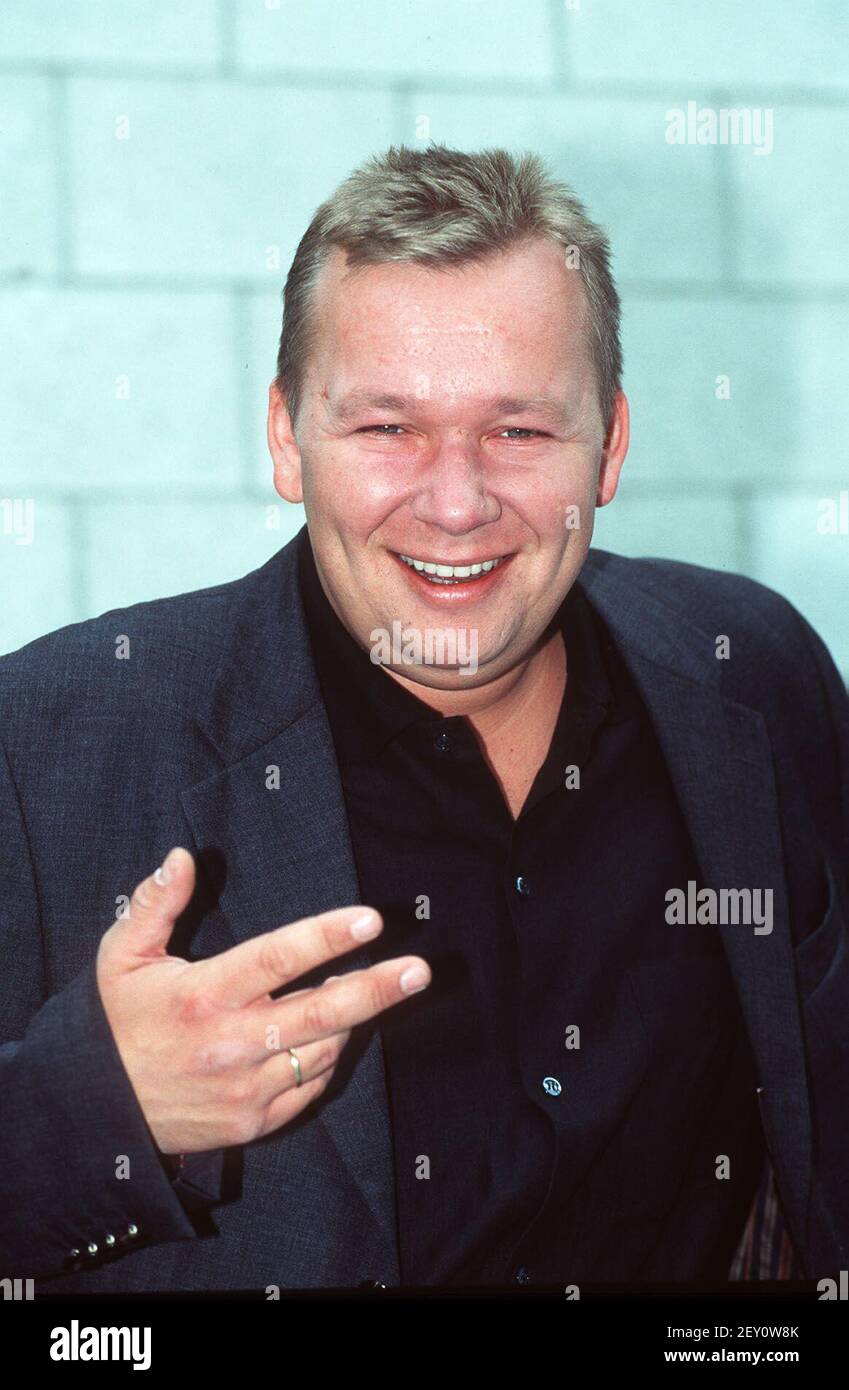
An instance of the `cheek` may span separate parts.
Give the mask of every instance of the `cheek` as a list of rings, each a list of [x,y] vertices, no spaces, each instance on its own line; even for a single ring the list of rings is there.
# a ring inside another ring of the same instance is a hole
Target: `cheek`
[[[317,450],[303,474],[304,505],[315,529],[340,538],[350,537],[351,541],[366,542],[381,520],[383,489],[375,488],[374,474],[369,470],[347,466],[324,450]]]
[[[595,495],[591,480],[583,474],[573,473],[571,477],[561,468],[557,471],[545,471],[533,479],[525,479],[519,484],[506,486],[500,491],[501,500],[524,521],[527,527],[543,541],[569,540],[574,533],[592,526]]]
[[[315,467],[310,470],[311,493],[317,513],[332,518],[335,529],[341,532],[348,532],[364,540],[389,516],[408,501],[413,492],[412,484],[406,480],[399,461],[380,457],[374,458],[326,453],[317,459]]]
[[[580,456],[566,457],[560,461],[560,467],[547,471],[541,479],[543,490],[538,498],[539,512],[546,534],[555,535],[565,531],[568,539],[575,531],[592,530],[596,492],[596,477],[593,461],[582,452]]]

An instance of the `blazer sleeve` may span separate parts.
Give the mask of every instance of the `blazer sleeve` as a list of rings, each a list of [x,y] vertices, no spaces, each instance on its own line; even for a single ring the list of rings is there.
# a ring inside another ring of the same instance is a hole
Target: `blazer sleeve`
[[[847,1178],[849,1159],[849,1129],[846,1119],[849,994],[849,694],[825,644],[806,620],[801,619],[804,637],[817,669],[830,727],[823,727],[821,831],[825,835],[836,902],[827,920],[833,925],[820,943],[820,950],[829,949],[831,963],[812,997],[808,997],[805,1016],[814,1126],[813,1178],[808,1219],[808,1238],[819,1262],[816,1275],[830,1275],[833,1268],[844,1267],[849,1254],[849,1204]],[[825,929],[822,925],[803,946],[810,952]]]
[[[197,1237],[199,1230],[192,1217],[220,1198],[223,1152],[189,1155],[178,1178],[170,1179],[122,1062],[99,995],[94,960],[63,989],[44,1002],[43,965],[38,895],[23,815],[4,750],[0,747],[0,1062],[0,1272],[4,1276],[40,1279],[102,1265],[145,1245]],[[23,1007],[30,1016],[23,1037],[8,1040]]]
[[[833,814],[829,818],[829,823],[834,829],[835,841],[831,846],[838,869],[843,868],[842,888],[846,890],[849,871],[849,693],[827,647],[812,626],[800,615],[803,633],[818,673],[834,740],[833,751],[827,763],[831,774],[830,793]]]

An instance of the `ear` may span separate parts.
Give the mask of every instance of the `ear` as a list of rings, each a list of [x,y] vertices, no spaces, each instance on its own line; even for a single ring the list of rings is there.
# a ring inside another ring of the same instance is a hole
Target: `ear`
[[[267,442],[274,466],[274,486],[283,499],[292,503],[301,503],[303,499],[302,476],[300,450],[294,435],[285,397],[278,387],[275,379],[269,384],[269,397],[267,427]]]
[[[617,490],[621,470],[629,445],[629,408],[627,398],[621,390],[615,397],[599,469],[596,504],[599,508],[611,502]]]

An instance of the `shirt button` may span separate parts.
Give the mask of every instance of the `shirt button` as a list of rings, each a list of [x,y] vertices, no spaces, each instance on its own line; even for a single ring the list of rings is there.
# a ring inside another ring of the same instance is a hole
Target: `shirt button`
[[[542,1082],[543,1088],[547,1094],[554,1096],[558,1096],[562,1090],[561,1084],[557,1078],[550,1076],[546,1076]]]
[[[445,732],[441,732],[434,738],[434,747],[437,752],[448,752],[452,747],[452,740],[449,734]]]
[[[515,879],[515,887],[517,892],[521,895],[526,896],[530,896],[530,886],[527,879],[524,876],[520,875]]]
[[[516,1272],[514,1276],[514,1282],[521,1284],[527,1284],[530,1280],[530,1274],[526,1267],[522,1266]]]

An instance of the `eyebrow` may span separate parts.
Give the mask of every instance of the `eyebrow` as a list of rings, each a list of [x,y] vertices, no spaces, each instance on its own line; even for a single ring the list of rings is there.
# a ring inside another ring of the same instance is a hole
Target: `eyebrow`
[[[421,402],[415,395],[380,393],[358,388],[343,397],[335,407],[331,407],[332,413],[337,420],[346,421],[365,408],[405,411],[412,411]],[[514,415],[541,412],[561,422],[565,420],[564,403],[554,398],[542,396],[526,397],[499,396],[490,398],[483,402],[483,408],[493,413]]]

